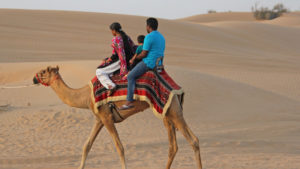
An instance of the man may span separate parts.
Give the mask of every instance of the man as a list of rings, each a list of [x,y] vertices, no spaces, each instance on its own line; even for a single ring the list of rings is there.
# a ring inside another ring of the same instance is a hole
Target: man
[[[133,107],[133,103],[134,101],[133,97],[134,93],[136,79],[145,73],[150,69],[153,69],[156,65],[156,60],[159,58],[164,56],[165,44],[165,40],[161,33],[157,31],[158,26],[158,22],[157,19],[153,18],[148,18],[146,22],[147,23],[146,28],[147,32],[149,33],[145,38],[142,52],[135,58],[138,59],[142,59],[142,61],[137,64],[129,73],[127,77],[128,81],[127,96],[127,102],[119,108],[121,109],[119,110],[125,110]],[[161,62],[158,64],[162,64]]]

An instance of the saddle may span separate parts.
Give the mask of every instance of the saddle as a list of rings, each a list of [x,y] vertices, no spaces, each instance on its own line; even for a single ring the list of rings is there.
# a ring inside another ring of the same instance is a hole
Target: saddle
[[[180,97],[180,101],[182,104],[184,92],[182,88],[168,75],[162,63],[163,59],[161,56],[156,62],[156,67],[148,71],[136,80],[136,85],[134,93],[134,99],[147,102],[155,115],[160,118],[164,117],[171,103],[173,96]],[[96,76],[90,81],[91,93],[94,97],[93,102],[95,107],[93,108],[97,111],[99,106],[109,104],[112,113],[116,122],[122,121],[122,117],[114,104],[109,102],[123,101],[126,100],[128,83],[126,79],[123,79],[118,76],[118,72],[115,72],[111,78],[116,85],[118,86],[116,90],[112,95],[108,96],[108,90],[101,84]]]
[[[117,123],[122,122],[124,119],[119,111],[119,110],[116,105],[112,102],[108,102],[110,112],[112,113],[114,122]],[[154,69],[152,69],[158,73],[162,72],[162,71],[164,68],[163,63],[162,65],[163,61],[163,57],[159,57],[156,61],[156,65]],[[121,80],[121,76],[119,74],[120,70],[119,70],[115,72],[114,72],[112,76],[110,78],[114,81],[116,81]],[[161,63],[161,64],[158,63],[162,62]]]

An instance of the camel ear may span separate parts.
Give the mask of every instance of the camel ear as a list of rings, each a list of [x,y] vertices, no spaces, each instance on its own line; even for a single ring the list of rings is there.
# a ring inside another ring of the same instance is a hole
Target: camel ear
[[[58,73],[59,69],[59,66],[58,65],[56,67]]]
[[[50,73],[51,68],[49,65],[47,68],[48,73],[49,71]]]

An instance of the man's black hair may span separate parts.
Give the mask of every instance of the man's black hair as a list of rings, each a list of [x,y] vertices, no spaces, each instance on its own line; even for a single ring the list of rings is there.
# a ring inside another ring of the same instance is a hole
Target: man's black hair
[[[144,43],[144,40],[145,36],[143,35],[139,35],[137,38],[138,43]]]
[[[153,30],[157,30],[158,26],[158,22],[156,18],[151,18],[153,17],[147,19],[147,25],[153,29]]]

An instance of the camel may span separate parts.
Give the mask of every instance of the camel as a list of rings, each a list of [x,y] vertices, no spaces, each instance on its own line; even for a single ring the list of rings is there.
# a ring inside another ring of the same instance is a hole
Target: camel
[[[86,160],[88,154],[91,149],[94,142],[101,129],[105,126],[113,139],[115,146],[120,158],[122,169],[127,169],[125,158],[124,149],[115,126],[115,122],[108,104],[99,107],[97,112],[95,111],[92,99],[91,90],[90,86],[88,85],[78,89],[73,89],[67,86],[59,73],[59,67],[49,67],[41,70],[34,76],[33,80],[34,84],[42,84],[46,86],[50,86],[64,103],[72,107],[87,109],[92,110],[96,120],[89,136],[83,147],[81,162],[79,169],[84,169]],[[170,169],[172,163],[178,149],[176,137],[176,130],[180,131],[193,148],[198,169],[202,169],[199,141],[188,126],[183,116],[183,111],[179,101],[178,97],[173,97],[171,104],[163,119],[164,125],[168,132],[169,146],[168,160],[167,162],[166,169]],[[119,112],[123,120],[135,114],[143,111],[149,107],[148,103],[144,101],[137,101],[134,102],[134,108],[122,111]],[[126,101],[118,101],[114,104],[117,106],[123,105]]]

